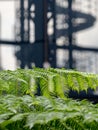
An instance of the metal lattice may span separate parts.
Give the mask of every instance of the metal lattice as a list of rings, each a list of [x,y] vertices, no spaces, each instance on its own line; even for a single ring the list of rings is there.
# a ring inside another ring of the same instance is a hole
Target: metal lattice
[[[15,34],[15,40],[17,41],[11,41],[1,40],[0,43],[8,44],[19,45],[16,49],[15,55],[20,62],[20,64],[21,68],[25,68],[26,65],[29,68],[31,68],[33,64],[38,67],[44,67],[44,64],[47,63],[52,67],[57,67],[76,68],[80,70],[80,68],[84,71],[88,70],[79,63],[81,59],[85,62],[85,58],[86,52],[89,56],[91,52],[91,55],[97,56],[98,48],[92,48],[79,46],[77,42],[77,33],[83,30],[93,27],[97,19],[98,9],[97,10],[98,1],[96,0],[85,0],[85,2],[80,0],[17,0],[16,2],[15,0],[16,9],[16,13]],[[79,54],[85,56],[82,56],[78,57]],[[92,62],[93,65],[96,62]]]

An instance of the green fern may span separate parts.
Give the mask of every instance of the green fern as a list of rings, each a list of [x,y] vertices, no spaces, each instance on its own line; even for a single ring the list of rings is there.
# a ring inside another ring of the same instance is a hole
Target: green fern
[[[70,70],[62,69],[57,69],[51,68],[47,69],[37,68],[33,68],[35,69],[31,69],[25,70],[19,69],[15,71],[1,71],[0,74],[0,93],[3,94],[11,94],[20,95],[29,94],[33,96],[37,94],[38,92],[38,88],[40,91],[40,95],[42,95],[48,97],[52,96],[65,98],[65,93],[69,91],[71,89],[79,92],[80,91],[84,90],[87,91],[89,87],[90,88],[96,90],[96,88],[98,85],[98,75],[96,74],[92,74]]]
[[[81,72],[71,70],[50,68],[46,69],[38,68],[33,69],[24,70],[20,69],[13,71],[8,70],[6,71],[0,71],[0,130],[55,130],[98,130],[98,104],[94,105],[87,101],[86,100],[78,101],[67,98],[64,97],[66,97],[65,92],[69,91],[70,89],[78,91],[84,90],[87,91],[89,87],[90,88],[95,90],[98,85],[98,75],[96,74],[92,74]],[[39,88],[40,90],[40,95],[42,96],[37,97],[38,91]]]
[[[28,95],[26,95],[19,97],[12,95],[7,95],[5,96],[0,96],[0,103],[2,107],[0,107],[0,130],[45,130],[98,130],[98,104],[94,105],[89,102],[85,100],[81,101],[78,101],[70,99],[53,98],[53,99],[48,98],[41,96],[36,97],[32,97]],[[1,109],[4,107],[4,110]]]
[[[60,69],[56,69],[50,68],[49,71],[51,71],[55,73],[58,73],[59,75],[64,77],[65,79],[65,84],[67,87],[77,91],[86,90],[89,88],[96,89],[96,88],[98,85],[98,75],[89,73],[76,71],[72,70]]]

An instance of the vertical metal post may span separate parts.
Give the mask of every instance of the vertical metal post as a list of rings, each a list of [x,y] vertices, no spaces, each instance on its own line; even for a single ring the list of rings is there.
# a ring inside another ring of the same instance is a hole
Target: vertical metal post
[[[35,27],[35,41],[37,41],[38,41],[38,43],[36,42],[35,45],[37,48],[38,52],[36,52],[36,58],[37,60],[35,62],[36,66],[39,67],[43,67],[44,57],[44,43],[43,45],[44,39],[44,33],[43,35],[44,27],[44,20],[43,15],[44,11],[43,6],[43,0],[36,0],[34,1],[35,7],[35,15],[34,19]]]
[[[54,28],[53,41],[54,55],[53,61],[54,59],[53,63],[53,67],[56,67],[56,0],[53,0],[53,14],[54,26],[53,25]]]
[[[20,0],[20,8],[21,14],[20,12],[21,18],[21,40],[23,43],[24,39],[24,0]]]
[[[72,21],[72,0],[68,0],[68,15],[69,17],[68,26],[69,24],[68,31],[69,45],[69,68],[72,69],[73,67],[73,54],[72,41],[73,36],[72,35],[72,26],[73,28]]]
[[[28,41],[30,41],[30,0],[28,0]]]
[[[44,0],[43,6],[44,10],[43,15],[44,13],[44,62],[47,63],[48,63],[48,50],[49,52],[48,47],[48,40],[47,27],[47,11],[48,9],[47,0]]]
[[[20,31],[21,29],[20,33],[21,32],[20,34],[21,38],[21,42],[24,42],[24,0],[21,0],[20,3],[20,9],[21,13],[20,11],[21,19],[20,17],[21,26]],[[21,47],[21,52],[20,50],[21,56],[21,63],[20,67],[23,68],[25,68],[26,61],[25,50],[25,45],[20,45]]]

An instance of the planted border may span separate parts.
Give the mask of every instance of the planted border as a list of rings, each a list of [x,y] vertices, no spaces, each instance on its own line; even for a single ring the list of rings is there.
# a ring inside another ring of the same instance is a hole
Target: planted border
[[[52,68],[48,69],[34,68],[36,69],[31,69],[25,70],[19,69],[15,71],[1,71],[0,74],[0,93],[3,94],[10,94],[21,95],[28,94],[32,96],[35,96],[38,92],[38,88],[40,91],[40,95],[42,95],[48,97],[52,96],[65,98],[65,92],[70,90],[71,89],[79,92],[79,91],[83,90],[87,91],[89,87],[90,88],[96,90],[96,88],[98,85],[98,75],[87,73],[80,72],[71,70],[59,69],[54,69]]]
[[[83,90],[87,91],[89,87],[90,88],[95,90],[98,85],[98,75],[70,70],[62,69],[55,69],[51,68],[47,69],[35,68],[34,69],[30,69],[26,70],[19,69],[14,71],[6,70],[8,71],[0,71],[0,130],[98,130],[98,104],[94,105],[86,100],[78,101],[67,98],[68,97],[64,94],[71,89],[74,90],[79,91]],[[41,91],[38,93],[39,89]],[[41,96],[36,96],[39,95]]]

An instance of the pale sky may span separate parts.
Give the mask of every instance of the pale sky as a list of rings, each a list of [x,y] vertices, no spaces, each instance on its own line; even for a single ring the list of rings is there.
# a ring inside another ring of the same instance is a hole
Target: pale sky
[[[3,41],[3,39],[8,40],[14,40],[14,33],[15,17],[15,5],[14,0],[10,0],[6,2],[5,2],[2,0],[2,3],[0,0],[0,6],[1,22],[1,36],[0,36]],[[93,28],[90,28],[84,31],[79,32],[76,36],[78,45],[85,46],[92,46],[90,47],[94,46],[98,47],[98,21],[97,21],[94,26]],[[13,54],[14,54],[14,51],[15,47],[8,45],[3,45],[1,46],[0,47],[0,55],[2,55],[3,56],[2,61],[3,69],[16,69],[16,64],[15,66],[16,60]],[[85,2],[84,3],[85,5]],[[98,5],[97,6],[98,8]],[[97,13],[98,15],[98,12]]]

